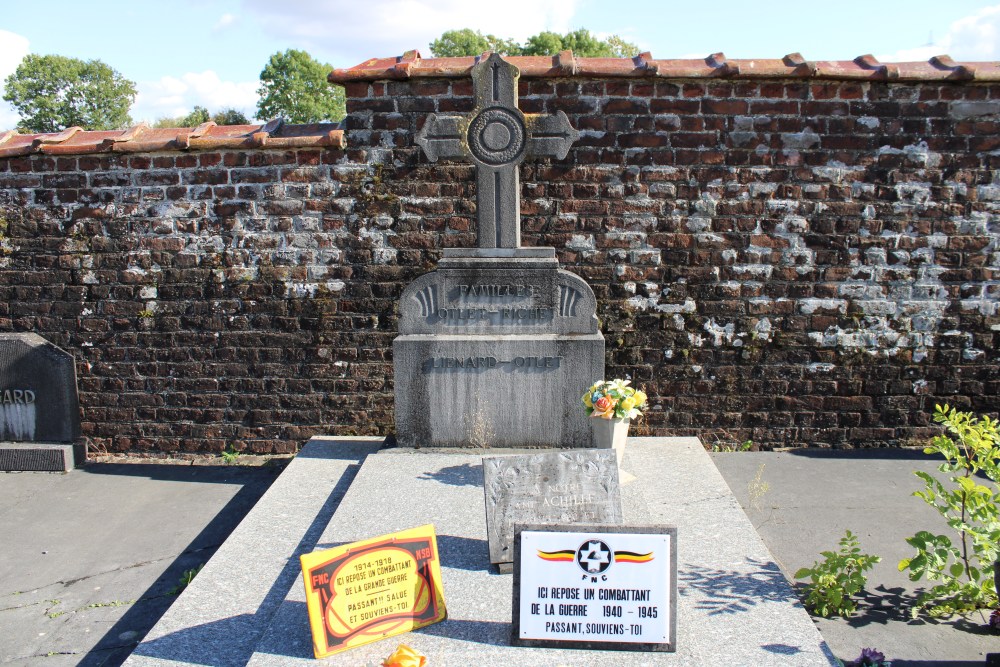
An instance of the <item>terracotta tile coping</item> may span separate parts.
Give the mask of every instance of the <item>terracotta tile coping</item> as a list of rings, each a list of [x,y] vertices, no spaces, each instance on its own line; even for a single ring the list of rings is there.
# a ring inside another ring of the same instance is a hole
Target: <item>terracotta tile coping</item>
[[[171,128],[153,129],[142,123],[126,130],[100,131],[85,131],[78,127],[72,127],[58,133],[40,134],[19,134],[12,131],[0,132],[0,158],[33,154],[64,155],[99,153],[127,153],[188,150],[249,149],[279,149],[309,147],[344,148],[344,132],[337,123],[308,124],[285,124],[279,118],[264,125],[242,125],[220,126],[211,121],[192,128]]]
[[[730,60],[722,53],[712,54],[703,59],[655,59],[647,52],[632,58],[576,58],[570,50],[554,56],[516,56],[507,58],[527,78],[564,77],[616,77],[681,79],[696,78],[767,79],[899,80],[904,81],[1000,81],[1000,62],[955,63],[948,55],[936,56],[925,62],[881,63],[872,55],[864,55],[849,61],[809,61],[796,52],[781,59],[748,59]],[[412,50],[399,57],[370,59],[350,69],[335,69],[327,78],[332,84],[392,79],[440,77],[447,78],[467,77],[472,66],[486,55],[451,58],[422,58],[418,51]]]

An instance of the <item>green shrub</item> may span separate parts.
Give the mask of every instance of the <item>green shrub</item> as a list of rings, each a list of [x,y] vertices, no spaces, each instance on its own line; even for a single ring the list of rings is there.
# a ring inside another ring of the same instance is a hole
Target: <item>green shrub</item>
[[[840,540],[841,549],[837,552],[830,551],[820,552],[825,560],[814,562],[812,567],[799,569],[794,576],[797,580],[807,578],[811,581],[805,585],[806,593],[805,604],[816,615],[826,617],[834,614],[847,618],[857,609],[857,600],[853,597],[863,589],[867,580],[864,572],[871,569],[882,558],[861,553],[857,537],[847,530],[845,537]]]
[[[900,571],[909,570],[908,576],[913,582],[924,578],[939,582],[923,594],[913,611],[914,615],[925,609],[933,617],[948,616],[996,606],[997,598],[992,575],[1000,543],[1000,519],[997,502],[1000,497],[1000,433],[997,422],[986,416],[979,418],[946,406],[935,406],[934,421],[944,425],[947,433],[934,438],[924,453],[942,455],[946,461],[937,470],[949,476],[950,486],[926,472],[914,472],[925,484],[924,490],[913,493],[939,512],[958,536],[955,542],[946,535],[921,531],[906,541],[917,550],[917,554],[898,563]],[[979,474],[985,475],[992,483],[989,487],[976,481]]]

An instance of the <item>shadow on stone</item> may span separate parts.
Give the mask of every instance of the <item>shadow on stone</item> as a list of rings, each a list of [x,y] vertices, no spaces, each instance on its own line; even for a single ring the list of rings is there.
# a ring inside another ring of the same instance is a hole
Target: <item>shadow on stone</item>
[[[707,610],[709,615],[728,614],[748,611],[753,606],[767,602],[786,603],[796,600],[793,591],[775,564],[748,559],[748,563],[755,567],[755,571],[747,572],[713,569],[684,569],[679,572],[679,591],[682,596],[690,593],[685,589],[696,589],[706,598],[696,604],[697,608]]]
[[[136,655],[214,667],[243,666],[252,658],[255,647],[301,571],[297,556],[313,550],[361,466],[352,465],[347,467],[305,532],[295,550],[269,589],[254,614],[243,614],[184,629],[144,643],[136,649]],[[214,546],[219,546],[261,495],[265,487],[242,512],[229,511],[239,496],[229,503],[195,541],[214,529],[215,524],[223,519],[234,522]],[[128,619],[124,617],[106,636],[116,636],[116,630]],[[301,603],[301,619],[307,619],[305,604]],[[146,627],[147,631],[156,621],[155,617]],[[167,574],[173,573],[177,569],[173,564]],[[297,657],[313,657],[309,654]],[[178,579],[183,569],[177,572]]]
[[[81,474],[122,475],[147,477],[154,480],[187,481],[194,483],[237,484],[242,487],[215,517],[194,539],[154,583],[105,634],[81,660],[80,665],[84,667],[115,667],[125,661],[137,644],[167,610],[176,598],[168,592],[177,585],[185,571],[205,563],[266,491],[281,471],[277,468],[185,466],[157,464],[111,464],[93,463],[81,469]]]
[[[443,622],[429,626],[416,631],[418,633],[451,638],[488,645],[501,646],[507,646],[510,642],[511,624],[507,622],[489,621],[478,621],[459,619],[448,619]]]
[[[790,656],[803,652],[801,648],[794,646],[783,644],[769,644],[760,646],[764,650],[774,654]]]
[[[450,486],[483,486],[483,472],[481,464],[473,465],[467,463],[461,465],[444,467],[437,471],[433,472],[424,473],[417,479],[437,481]]]
[[[847,449],[825,448],[802,448],[788,450],[787,453],[796,456],[818,459],[849,459],[872,460],[908,460],[931,461],[939,460],[941,458],[925,454],[922,448],[893,448]]]
[[[446,535],[438,535],[437,540],[442,566],[469,571],[490,571],[489,548],[486,540]]]
[[[207,667],[233,667],[237,665],[245,665],[251,655],[244,652],[234,654],[221,650],[206,651],[204,647],[211,646],[227,647],[232,644],[232,637],[244,636],[247,628],[255,623],[255,614],[239,615],[190,627],[155,640],[143,644],[143,655],[195,665],[203,665]],[[299,657],[313,657],[309,655]],[[303,602],[303,615],[305,606]]]

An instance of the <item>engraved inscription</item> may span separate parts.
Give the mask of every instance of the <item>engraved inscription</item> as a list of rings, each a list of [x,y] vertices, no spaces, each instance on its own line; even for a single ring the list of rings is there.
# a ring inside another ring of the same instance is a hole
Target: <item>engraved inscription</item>
[[[516,308],[510,307],[492,309],[482,308],[443,308],[438,310],[435,315],[438,321],[447,320],[451,321],[462,320],[472,321],[498,318],[502,320],[512,320],[516,321],[527,320],[546,320],[552,317],[552,309],[543,307]]]
[[[478,297],[516,297],[521,298],[528,297],[532,297],[538,293],[538,289],[536,285],[518,284],[460,284],[458,287],[459,293],[462,298]]]
[[[491,562],[500,563],[512,560],[513,526],[517,523],[621,523],[623,519],[616,459],[612,450],[583,450],[574,452],[563,452],[521,456],[483,458],[484,489],[487,511],[487,523]]]
[[[34,403],[36,398],[35,392],[31,390],[13,389],[5,389],[0,394],[0,404],[7,405],[29,405]]]
[[[437,357],[429,359],[429,364],[424,364],[433,369],[446,369],[450,370],[465,369],[478,369],[482,368],[489,369],[497,368],[520,369],[553,369],[560,368],[563,356],[527,357],[518,357],[508,360],[500,360],[492,356],[482,357],[477,356],[461,358],[451,357]]]

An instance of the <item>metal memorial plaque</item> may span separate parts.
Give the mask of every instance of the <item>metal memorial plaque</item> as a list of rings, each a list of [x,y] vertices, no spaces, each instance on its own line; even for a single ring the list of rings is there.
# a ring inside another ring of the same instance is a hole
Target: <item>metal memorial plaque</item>
[[[676,652],[677,561],[676,527],[666,526],[560,525],[519,525],[515,527],[512,644],[519,646]]]
[[[514,524],[577,524],[621,524],[623,519],[616,453],[609,449],[579,449],[538,454],[483,458],[483,465],[487,528],[491,563],[497,564],[502,572],[508,571],[513,558]]]

